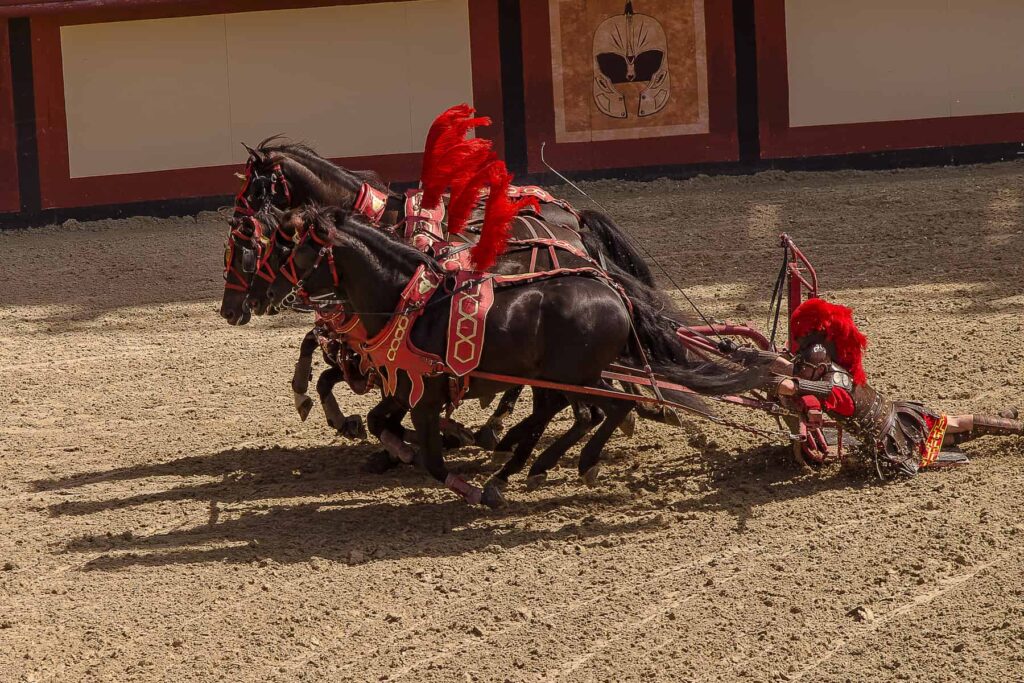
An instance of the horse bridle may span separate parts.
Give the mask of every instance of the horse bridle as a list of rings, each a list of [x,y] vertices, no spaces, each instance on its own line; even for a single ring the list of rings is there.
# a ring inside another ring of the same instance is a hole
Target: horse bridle
[[[264,267],[268,267],[269,250],[264,250],[270,239],[263,236],[264,226],[257,216],[259,211],[255,209],[247,196],[255,181],[261,184],[269,182],[269,190],[261,190],[259,200],[263,203],[269,201],[273,205],[275,197],[282,195],[288,207],[291,202],[290,186],[284,174],[280,163],[275,164],[269,176],[260,175],[255,168],[254,159],[250,157],[246,164],[244,182],[235,199],[234,209],[236,218],[240,220],[239,225],[230,230],[225,257],[225,288],[233,291],[248,292],[254,273],[273,283],[273,273],[264,272]],[[242,249],[242,262],[240,270],[233,265],[235,248]],[[250,221],[253,225],[252,235],[247,235],[240,228],[246,221]]]
[[[252,276],[256,269],[260,249],[262,242],[258,235],[263,225],[253,216],[248,216],[229,232],[225,254],[225,268],[224,272],[225,288],[234,291],[247,292],[251,284]],[[239,269],[234,266],[235,249],[240,249],[242,261]],[[247,221],[252,223],[252,235],[247,235],[241,228]],[[249,246],[243,243],[248,242]]]
[[[254,216],[260,211],[253,207],[252,203],[247,195],[254,183],[258,183],[262,186],[269,183],[269,188],[261,187],[260,196],[253,199],[265,203],[268,199],[272,205],[276,197],[282,196],[285,202],[285,207],[290,207],[292,198],[289,184],[280,163],[274,165],[269,176],[260,175],[255,168],[254,159],[250,158],[246,163],[244,181],[242,186],[235,198],[234,208],[236,215],[247,216]]]
[[[326,257],[329,266],[333,285],[336,289],[340,283],[340,277],[337,270],[333,252],[333,246],[330,242],[319,237],[312,227],[306,226],[301,235],[293,237],[295,244],[287,258],[278,271],[293,287],[280,301],[281,305],[290,306],[296,303],[299,294],[303,289],[304,284],[317,270]],[[307,240],[320,247],[314,262],[307,268],[300,278],[295,263],[295,257]],[[332,303],[318,300],[316,304]]]

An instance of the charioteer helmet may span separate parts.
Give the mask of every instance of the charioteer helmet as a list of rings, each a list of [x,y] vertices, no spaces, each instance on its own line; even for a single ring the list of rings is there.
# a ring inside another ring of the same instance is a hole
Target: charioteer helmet
[[[816,368],[827,368],[834,362],[851,374],[854,384],[861,385],[866,384],[866,376],[862,363],[863,352],[868,343],[866,336],[860,332],[853,319],[853,311],[849,308],[828,302],[818,297],[803,302],[794,312],[790,322],[790,329],[794,344],[793,352],[796,356],[796,364]]]

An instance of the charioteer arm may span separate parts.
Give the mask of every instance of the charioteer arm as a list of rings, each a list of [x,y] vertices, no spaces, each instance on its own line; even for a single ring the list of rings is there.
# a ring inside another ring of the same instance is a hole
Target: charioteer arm
[[[729,354],[732,360],[746,366],[767,364],[771,373],[768,377],[763,388],[773,393],[778,393],[784,395],[792,395],[796,393],[796,385],[792,378],[794,366],[792,362],[783,355],[776,352],[747,347],[740,347]]]

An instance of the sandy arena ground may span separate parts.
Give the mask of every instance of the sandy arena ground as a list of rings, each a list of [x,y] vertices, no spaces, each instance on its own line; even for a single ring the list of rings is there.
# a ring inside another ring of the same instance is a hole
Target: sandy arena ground
[[[684,431],[642,423],[633,439],[613,438],[599,488],[581,487],[571,461],[533,494],[514,482],[505,511],[470,509],[416,470],[370,475],[360,471],[370,446],[344,442],[325,427],[319,407],[304,424],[294,413],[287,381],[308,319],[293,313],[232,329],[217,316],[225,226],[214,213],[197,218],[110,221],[0,233],[0,681],[839,681],[1004,681],[1024,678],[1024,440],[985,440],[971,445],[972,465],[883,486],[855,465],[808,474],[788,461],[785,450],[751,437],[697,425]],[[775,236],[788,230],[819,267],[827,293],[855,307],[873,345],[866,365],[879,388],[955,411],[990,410],[1022,402],[1024,383],[1024,163],[954,169],[806,174],[587,185],[713,316],[763,321],[780,256]],[[455,467],[479,482],[497,467],[484,453],[468,448],[452,457]],[[344,408],[365,411],[369,403],[338,390]],[[483,413],[468,408],[461,417],[478,424]]]

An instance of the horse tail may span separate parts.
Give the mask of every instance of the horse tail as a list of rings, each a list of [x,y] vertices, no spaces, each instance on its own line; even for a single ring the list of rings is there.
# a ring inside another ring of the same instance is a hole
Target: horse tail
[[[648,265],[639,253],[629,242],[623,230],[606,214],[592,210],[583,210],[579,213],[581,224],[598,238],[604,251],[614,263],[649,287],[655,287],[654,276]]]
[[[645,359],[655,373],[663,375],[671,381],[703,394],[715,395],[739,393],[764,386],[770,378],[769,360],[750,366],[743,366],[723,360],[719,362],[710,360],[695,362],[688,350],[680,340],[675,324],[667,319],[647,301],[631,296],[633,326],[636,333],[630,352],[637,363]]]

